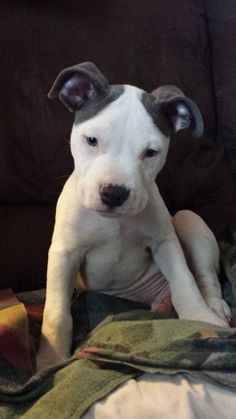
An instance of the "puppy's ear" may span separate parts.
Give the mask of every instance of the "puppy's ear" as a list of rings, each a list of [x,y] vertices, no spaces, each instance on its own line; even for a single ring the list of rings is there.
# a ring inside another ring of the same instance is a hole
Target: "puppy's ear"
[[[60,72],[48,94],[49,99],[57,97],[65,104],[70,111],[74,112],[80,109],[89,101],[94,99],[100,95],[104,95],[107,91],[109,86],[107,80],[93,63],[89,62],[85,62],[65,69]]]
[[[194,136],[199,137],[203,135],[204,126],[202,117],[199,109],[197,105],[190,99],[186,97],[180,89],[174,86],[162,86],[153,91],[152,94],[156,98],[155,103],[157,102],[161,110],[165,116],[168,120],[173,133],[175,133],[179,131],[190,127]]]

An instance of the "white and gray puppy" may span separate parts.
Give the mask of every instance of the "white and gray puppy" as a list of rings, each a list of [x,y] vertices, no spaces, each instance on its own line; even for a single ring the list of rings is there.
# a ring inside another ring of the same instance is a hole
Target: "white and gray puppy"
[[[58,97],[76,115],[71,136],[71,150],[74,160],[74,171],[66,183],[58,201],[54,232],[49,253],[46,298],[40,347],[37,359],[37,368],[41,369],[67,358],[70,354],[72,334],[72,322],[70,307],[75,281],[78,276],[80,287],[147,303],[156,311],[165,312],[171,300],[180,319],[199,320],[226,327],[230,318],[230,311],[223,299],[217,275],[219,253],[215,238],[202,219],[190,211],[182,211],[171,217],[160,195],[155,179],[165,163],[171,134],[189,127],[195,136],[202,136],[203,126],[201,114],[195,103],[184,96],[181,90],[173,86],[160,87],[149,94],[139,88],[128,85],[110,85],[94,64],[87,62],[62,70],[49,93],[50,98]]]

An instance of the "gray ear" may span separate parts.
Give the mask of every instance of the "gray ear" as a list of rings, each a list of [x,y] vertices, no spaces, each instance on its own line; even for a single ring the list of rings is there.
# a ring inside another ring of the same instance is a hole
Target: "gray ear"
[[[47,96],[51,99],[57,97],[67,106],[70,111],[74,112],[80,109],[89,101],[94,99],[100,95],[104,95],[107,91],[109,86],[107,80],[93,63],[89,62],[85,62],[62,70],[57,77]]]
[[[180,89],[174,86],[162,86],[153,91],[151,95],[155,96],[155,104],[157,101],[159,105],[166,118],[167,118],[172,129],[174,133],[179,131],[190,127],[194,136],[199,137],[203,135],[204,126],[202,117],[199,109],[197,105],[190,99],[186,97]]]

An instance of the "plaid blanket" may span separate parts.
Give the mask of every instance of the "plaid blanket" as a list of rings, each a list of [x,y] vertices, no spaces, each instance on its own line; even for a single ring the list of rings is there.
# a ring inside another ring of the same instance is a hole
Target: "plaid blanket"
[[[65,363],[35,374],[35,356],[39,339],[44,300],[44,290],[15,295],[8,289],[0,294],[0,418],[48,418],[52,416],[61,419],[67,417],[79,419],[93,402],[103,397],[119,385],[132,377],[137,377],[144,372],[173,374],[180,372],[208,378],[236,390],[236,337],[236,328],[226,329],[200,322],[182,321],[175,318],[161,318],[147,310],[147,306],[122,299],[101,294],[86,292],[75,298],[72,304],[72,313],[74,321],[74,329],[72,357]]]

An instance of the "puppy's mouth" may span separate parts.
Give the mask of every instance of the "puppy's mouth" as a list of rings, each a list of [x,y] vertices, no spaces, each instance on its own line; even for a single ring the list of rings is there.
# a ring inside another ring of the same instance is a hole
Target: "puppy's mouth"
[[[96,212],[102,216],[107,217],[118,217],[124,215],[126,215],[125,214],[118,210],[117,207],[113,208],[110,208],[108,207],[104,209],[95,209]]]
[[[92,202],[91,201],[84,205],[89,209],[95,212],[99,215],[104,217],[115,218],[127,216],[136,215],[143,210],[147,203],[147,199],[138,199],[131,192],[128,199],[125,200],[121,205],[120,201],[117,205],[103,202],[100,198]]]

